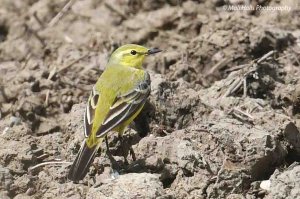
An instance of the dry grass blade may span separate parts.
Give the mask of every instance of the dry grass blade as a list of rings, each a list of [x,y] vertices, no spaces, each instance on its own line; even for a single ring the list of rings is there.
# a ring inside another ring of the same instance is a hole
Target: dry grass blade
[[[253,116],[248,113],[237,108],[233,108],[228,114],[232,115],[233,117],[237,118],[242,121],[244,122],[248,122],[252,123],[254,120]]]
[[[48,78],[47,77],[48,80],[52,79],[52,78],[56,73],[57,69],[56,65],[50,72]]]
[[[47,107],[49,103],[49,99],[50,91],[48,88],[46,95],[45,104],[44,102],[45,107]]]
[[[233,110],[241,115],[246,116],[248,118],[252,120],[254,119],[253,116],[248,113],[241,110],[237,108],[234,108]]]
[[[29,172],[31,172],[33,170],[43,166],[50,165],[55,165],[68,164],[68,165],[72,164],[72,162],[62,161],[54,161],[50,162],[45,162],[41,163],[29,168],[28,171]]]
[[[275,52],[277,51],[273,50],[269,52],[263,56],[258,60],[257,60],[256,64],[257,62],[258,64],[264,61],[270,57],[275,54]]]
[[[247,82],[246,80],[248,76],[257,70],[259,64],[265,61],[275,54],[276,51],[272,50],[260,58],[256,60],[251,61],[251,63],[250,64],[246,64],[239,66],[233,68],[238,71],[233,71],[236,72],[232,75],[231,79],[235,78],[235,80],[231,83],[229,87],[223,96],[223,97],[227,97],[233,94],[238,91],[241,87],[243,84],[243,97],[246,97],[247,93]],[[251,67],[246,68],[244,67],[249,66]]]
[[[232,59],[226,58],[225,58],[221,60],[211,68],[211,71],[210,69],[206,75],[208,75],[206,76],[214,74],[214,72],[219,70],[225,67],[231,60]]]
[[[45,46],[46,48],[46,44],[44,40],[36,31],[31,28],[26,24],[25,23],[25,27],[28,32],[32,35],[40,42],[44,49]]]
[[[77,0],[70,0],[54,18],[49,22],[48,27],[53,27],[67,12],[75,2]]]
[[[235,66],[225,70],[226,73],[230,73],[231,72],[240,70],[251,65],[252,64],[247,63],[249,64],[246,64]]]
[[[224,95],[224,97],[227,97],[234,93],[242,84],[242,82],[240,78],[235,79],[234,81],[230,86]]]
[[[128,19],[127,18],[127,17],[124,13],[114,6],[106,2],[104,4],[107,8],[113,12],[114,12],[118,15],[124,20]]]
[[[37,15],[37,12],[34,12],[33,15],[34,18],[37,22],[41,28],[45,28],[45,26],[43,22],[41,20]]]

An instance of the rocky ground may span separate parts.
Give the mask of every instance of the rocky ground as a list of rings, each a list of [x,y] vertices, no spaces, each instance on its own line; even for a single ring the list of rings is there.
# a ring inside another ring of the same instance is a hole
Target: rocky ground
[[[297,163],[300,159],[300,4],[292,0],[254,0],[246,2],[237,0],[189,1],[182,0],[154,1],[127,0],[123,1],[87,0],[52,1],[48,0],[0,0],[0,199],[15,198],[70,198],[74,199],[87,198],[157,198],[161,199],[178,198],[226,198],[230,199],[279,198],[299,198],[300,167]],[[75,157],[83,138],[83,111],[89,92],[104,68],[110,53],[119,46],[127,43],[133,43],[164,49],[162,53],[148,58],[145,68],[151,73],[152,90],[149,102],[143,111],[144,118],[136,121],[124,136],[124,146],[120,145],[116,135],[112,134],[109,140],[111,152],[118,164],[112,164],[104,146],[85,179],[78,184],[68,181],[66,177],[70,163]],[[292,11],[229,11],[223,8],[227,5],[289,6]],[[123,152],[127,153],[131,144],[136,157],[135,161],[128,155],[128,165],[124,162]],[[146,131],[145,117],[150,125],[150,133],[144,137],[139,133]]]

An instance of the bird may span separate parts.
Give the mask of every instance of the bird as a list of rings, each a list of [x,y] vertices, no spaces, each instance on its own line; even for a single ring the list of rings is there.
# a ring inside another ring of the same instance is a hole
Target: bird
[[[162,51],[157,48],[147,48],[143,46],[135,44],[126,44],[116,49],[111,55],[105,69],[93,87],[89,97],[85,108],[83,121],[85,138],[69,171],[68,175],[68,179],[74,182],[78,182],[84,178],[89,170],[90,165],[93,163],[96,153],[100,148],[102,142],[110,132],[117,132],[121,137],[126,127],[139,115],[151,91],[151,82],[149,73],[143,69],[143,62],[147,56],[160,52]]]

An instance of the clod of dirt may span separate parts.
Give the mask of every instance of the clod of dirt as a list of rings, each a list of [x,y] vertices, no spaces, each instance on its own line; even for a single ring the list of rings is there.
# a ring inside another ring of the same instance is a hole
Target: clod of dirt
[[[9,195],[8,197],[8,192],[6,191],[0,191],[0,195],[1,199],[10,199]]]
[[[0,168],[0,190],[9,190],[11,185],[13,184],[13,177],[10,172],[9,169],[1,167]]]
[[[8,32],[8,28],[4,25],[0,25],[0,43],[6,40],[6,39]]]
[[[60,129],[59,125],[58,125],[57,121],[48,120],[47,122],[41,122],[41,123],[38,128],[37,133],[38,131],[37,135],[49,134],[54,132],[58,132]]]
[[[250,179],[254,179],[258,180],[267,178],[271,175],[275,168],[274,166],[282,163],[286,154],[283,147],[275,139],[270,133],[258,129],[244,128],[237,123],[231,120],[224,120],[201,126],[194,126],[184,130],[176,131],[171,134],[161,138],[148,137],[141,140],[134,148],[136,156],[140,161],[141,166],[152,172],[161,173],[160,179],[165,186],[169,188],[170,192],[182,198],[188,195],[198,196],[206,193],[209,197],[224,196],[231,190],[242,190],[242,187],[250,187]],[[230,187],[216,186],[221,182],[228,184],[235,184],[236,186]],[[213,149],[217,142],[221,150],[214,151]],[[214,181],[206,176],[210,175],[215,176]],[[254,158],[250,158],[248,154],[252,154]],[[210,152],[210,156],[204,155]],[[189,187],[188,191],[186,187]]]
[[[287,140],[291,145],[293,149],[294,150],[296,151],[299,156],[300,156],[300,135],[299,131],[295,125],[294,123],[289,123],[286,127],[285,132],[284,130],[284,135]]]
[[[251,43],[250,45],[252,52],[253,56],[257,58],[262,56],[272,50],[276,50],[281,51],[285,49],[288,46],[294,43],[296,39],[290,32],[279,29],[275,29],[265,30],[260,28],[256,28],[251,30],[250,35],[250,39]]]
[[[265,198],[268,199],[274,199],[272,198],[281,199],[290,199],[299,198],[300,196],[300,189],[299,185],[300,173],[300,167],[299,165],[295,165],[280,173],[277,169],[271,177],[270,180],[271,181],[270,192]]]
[[[87,199],[100,198],[108,199],[109,198],[147,198],[152,199],[157,198],[165,194],[162,185],[162,184],[159,180],[158,176],[154,174],[144,173],[130,173],[128,174],[121,175],[116,179],[109,179],[103,183],[100,187],[94,187],[89,189],[86,197]]]

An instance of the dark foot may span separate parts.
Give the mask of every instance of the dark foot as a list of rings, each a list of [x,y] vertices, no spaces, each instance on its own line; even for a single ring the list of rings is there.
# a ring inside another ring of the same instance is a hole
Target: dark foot
[[[128,165],[127,157],[128,155],[128,151],[126,146],[125,146],[123,137],[119,135],[119,139],[121,144],[123,155],[125,164]],[[132,147],[131,144],[129,147],[129,152],[131,156],[133,161],[136,161],[136,157]],[[129,145],[128,143],[125,144],[128,144]]]
[[[121,166],[119,164],[114,158],[111,153],[109,147],[109,145],[108,140],[106,135],[105,140],[105,141],[107,149],[106,153],[109,159],[110,159],[111,165],[113,170],[119,171],[121,170]]]
[[[133,149],[131,145],[129,151],[131,156],[132,156],[133,161],[136,161],[136,157]]]
[[[124,140],[122,136],[120,135],[119,134],[118,138],[120,142],[120,144],[122,148],[122,153],[124,154],[122,154],[124,158],[124,163],[125,165],[129,165],[127,158],[128,155],[125,144],[124,145]]]

